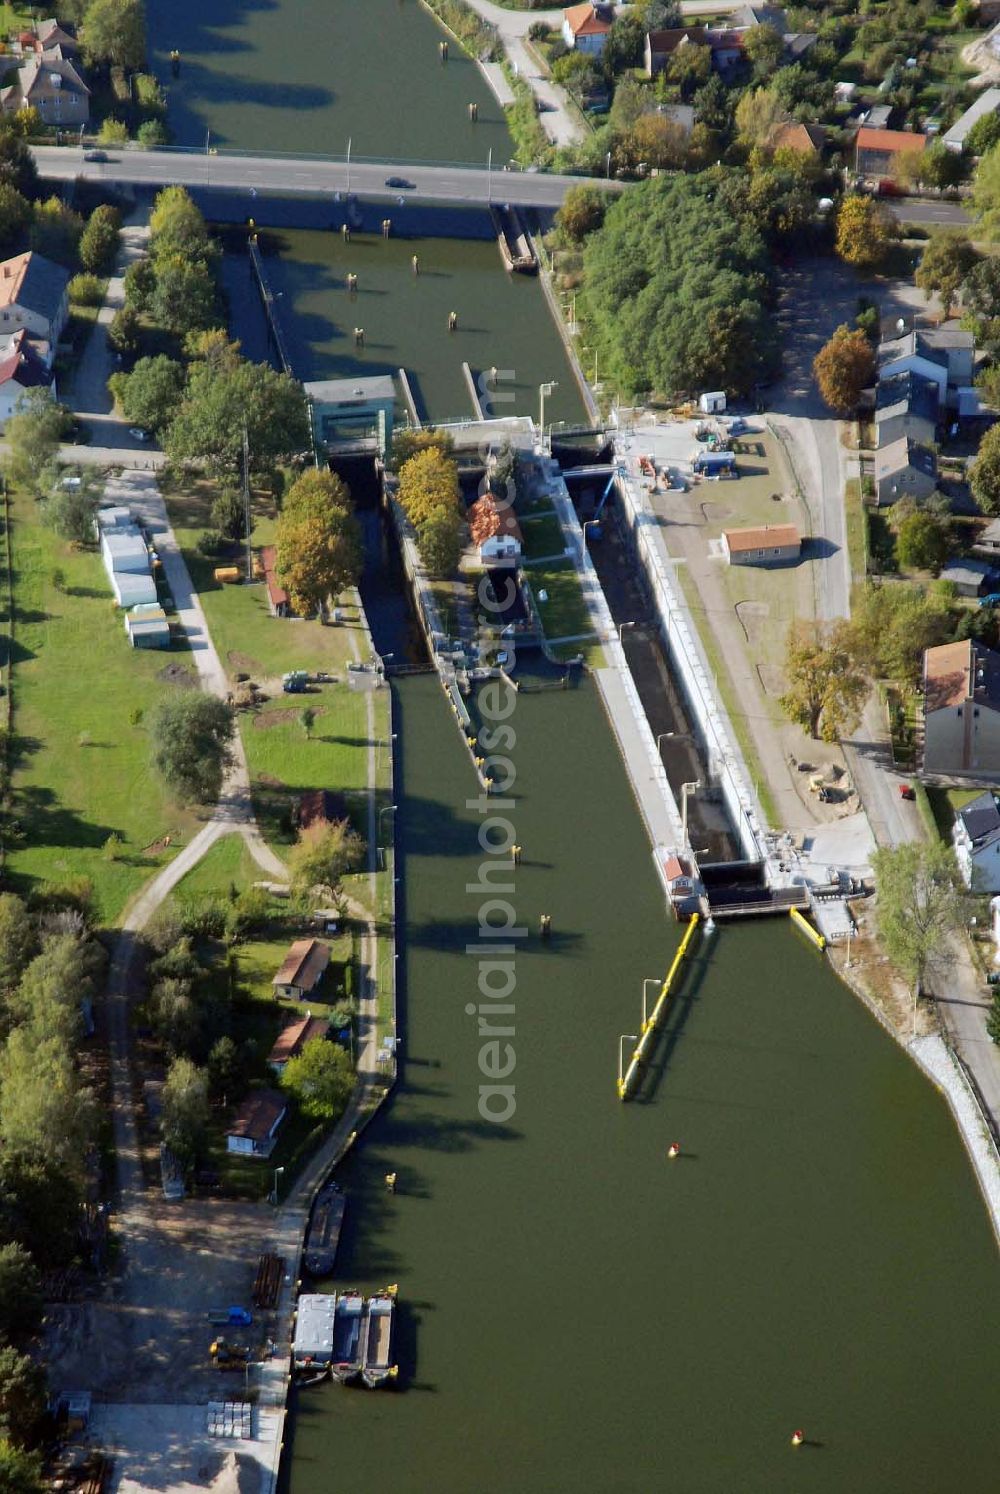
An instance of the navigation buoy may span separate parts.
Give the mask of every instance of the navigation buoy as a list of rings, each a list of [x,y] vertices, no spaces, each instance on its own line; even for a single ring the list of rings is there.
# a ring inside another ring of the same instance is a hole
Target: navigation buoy
[[[450,311],[448,318],[448,329],[451,333],[456,330],[458,325],[458,313],[455,311]]]
[[[396,1193],[397,1173],[393,1171],[385,1174],[385,1182],[387,1189],[390,1193]]]
[[[794,1448],[802,1445],[804,1441],[804,1430],[798,1429],[793,1432],[791,1439],[791,1444]]]
[[[672,1142],[668,1148],[667,1155],[669,1159],[673,1160],[679,1157],[681,1151],[680,1144],[676,1142]]]
[[[415,253],[412,257],[411,264],[412,270],[414,275],[419,275],[419,258]]]

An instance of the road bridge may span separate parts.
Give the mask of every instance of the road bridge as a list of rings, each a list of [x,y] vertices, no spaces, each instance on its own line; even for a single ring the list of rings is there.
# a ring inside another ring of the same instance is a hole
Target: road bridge
[[[554,209],[560,206],[569,188],[584,182],[615,193],[623,188],[619,182],[530,171],[501,170],[453,163],[420,164],[297,155],[197,151],[172,148],[149,150],[115,146],[99,152],[74,146],[36,146],[31,149],[40,175],[47,180],[85,179],[99,183],[155,188],[171,185],[205,189],[239,191],[249,198],[258,195],[352,195],[367,199],[478,206],[500,203],[527,208]],[[388,185],[391,180],[405,180],[406,187]],[[85,159],[98,153],[103,159]]]

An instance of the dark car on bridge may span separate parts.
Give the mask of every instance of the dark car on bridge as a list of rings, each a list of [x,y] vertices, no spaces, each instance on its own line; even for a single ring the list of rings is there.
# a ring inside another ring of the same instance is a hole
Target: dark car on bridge
[[[411,190],[415,188],[415,183],[405,178],[398,176],[391,176],[385,179],[385,185],[390,188],[398,190]]]

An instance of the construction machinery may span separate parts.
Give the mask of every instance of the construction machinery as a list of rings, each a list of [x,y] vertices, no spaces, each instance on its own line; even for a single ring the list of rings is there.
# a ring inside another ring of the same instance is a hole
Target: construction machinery
[[[211,1343],[209,1349],[209,1357],[214,1367],[221,1371],[243,1371],[250,1362],[250,1350],[248,1346],[234,1343],[220,1336]]]

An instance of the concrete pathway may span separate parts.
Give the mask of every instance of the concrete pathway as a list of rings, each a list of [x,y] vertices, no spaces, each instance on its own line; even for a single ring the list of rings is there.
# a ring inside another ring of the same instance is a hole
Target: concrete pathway
[[[526,44],[529,27],[539,21],[556,28],[562,24],[562,10],[528,11],[509,10],[486,0],[466,0],[468,6],[496,28],[513,71],[528,84],[537,101],[540,122],[551,142],[558,146],[570,146],[587,137],[587,130],[579,113],[571,103],[565,90],[550,79]]]
[[[103,304],[72,376],[67,399],[82,424],[106,446],[142,446],[128,432],[127,426],[113,415],[113,402],[106,383],[119,361],[107,342],[107,330],[114,317],[124,304],[124,275],[130,264],[146,255],[149,241],[148,208],[141,207],[124,223],[119,251]]]

